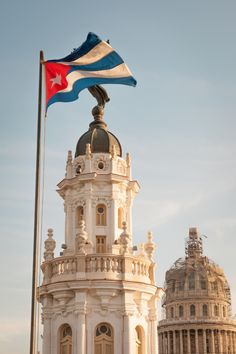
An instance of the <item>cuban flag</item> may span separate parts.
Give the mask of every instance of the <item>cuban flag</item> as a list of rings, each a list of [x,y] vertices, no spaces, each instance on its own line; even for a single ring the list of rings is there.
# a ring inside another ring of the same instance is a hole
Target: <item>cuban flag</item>
[[[96,34],[90,32],[87,37],[86,41],[69,55],[64,58],[56,60],[50,60],[45,62],[46,84],[46,112],[50,105],[56,102],[70,102],[78,99],[79,92],[86,88],[100,84],[120,84],[136,86],[136,81],[133,77],[129,69],[122,59],[106,41],[102,41]]]

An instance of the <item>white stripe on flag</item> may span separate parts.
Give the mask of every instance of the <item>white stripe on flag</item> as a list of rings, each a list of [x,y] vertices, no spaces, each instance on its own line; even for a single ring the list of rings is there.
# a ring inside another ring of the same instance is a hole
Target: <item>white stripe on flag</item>
[[[107,43],[104,41],[102,41],[87,53],[79,58],[71,62],[61,62],[62,64],[71,65],[87,65],[95,62],[101,59],[110,53],[114,51],[112,47]]]
[[[62,93],[71,91],[74,83],[78,80],[85,78],[119,78],[132,76],[132,75],[126,64],[122,63],[114,68],[108,70],[94,71],[84,71],[80,70],[74,71],[70,73],[66,76],[67,82],[68,80],[68,85],[64,90],[58,91],[58,93]]]

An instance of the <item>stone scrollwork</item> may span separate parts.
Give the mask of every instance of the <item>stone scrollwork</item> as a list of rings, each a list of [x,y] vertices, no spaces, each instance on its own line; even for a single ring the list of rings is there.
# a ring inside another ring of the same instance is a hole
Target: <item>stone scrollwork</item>
[[[111,198],[103,197],[105,198],[98,197],[97,198],[93,198],[92,201],[92,207],[94,207],[95,208],[97,204],[104,204],[109,208],[110,208],[112,203],[112,199]]]
[[[83,158],[80,157],[79,159],[75,160],[74,165],[74,169],[75,175],[79,175],[80,173],[84,171],[85,166],[85,162],[84,162]]]
[[[95,158],[97,159],[94,159],[93,165],[95,170],[100,171],[106,171],[108,169],[109,161],[105,156],[101,155],[100,155]]]
[[[80,200],[76,200],[74,204],[75,208],[77,208],[79,206],[85,207],[86,203],[86,201],[82,199],[78,199]]]
[[[79,230],[76,236],[75,241],[75,249],[77,254],[86,254],[86,250],[85,249],[86,245],[90,244],[92,243],[88,241],[88,235],[86,231],[85,230],[85,221],[83,220],[82,219],[79,223]]]

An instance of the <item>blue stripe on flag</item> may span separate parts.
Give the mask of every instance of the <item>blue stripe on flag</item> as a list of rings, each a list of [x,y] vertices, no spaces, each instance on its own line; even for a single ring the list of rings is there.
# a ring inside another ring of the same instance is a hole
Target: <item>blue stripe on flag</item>
[[[133,86],[136,86],[137,82],[136,81],[132,76],[127,76],[129,77],[115,78],[86,78],[80,79],[75,82],[71,91],[67,92],[60,92],[56,94],[48,101],[47,108],[52,104],[56,102],[70,102],[75,100],[78,98],[80,91],[81,91],[86,88],[93,86],[97,84],[121,84]]]
[[[48,60],[48,62],[62,62],[60,61],[67,62],[71,62],[77,59],[86,54],[98,44],[102,41],[97,35],[91,32],[89,32],[86,40],[81,46],[76,49],[70,54],[62,59]]]
[[[108,70],[113,68],[125,62],[123,60],[116,52],[111,52],[106,56],[99,60],[93,63],[86,65],[73,65],[69,71],[69,73],[75,71],[80,70],[89,71],[93,71]]]

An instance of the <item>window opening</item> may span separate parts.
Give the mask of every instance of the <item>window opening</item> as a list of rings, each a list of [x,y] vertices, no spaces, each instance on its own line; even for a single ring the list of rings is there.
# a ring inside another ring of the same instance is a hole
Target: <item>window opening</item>
[[[98,206],[97,204],[96,211],[96,225],[99,226],[105,226],[106,224],[106,206],[103,204],[99,204]]]
[[[96,252],[99,253],[106,253],[106,236],[96,236]]]
[[[190,316],[195,316],[195,305],[191,304],[193,305],[190,305]]]
[[[95,354],[114,354],[114,339],[112,327],[107,323],[101,323],[96,327],[95,332]]]
[[[63,325],[60,331],[60,354],[72,354],[72,331],[71,327],[67,324],[65,325]]]

